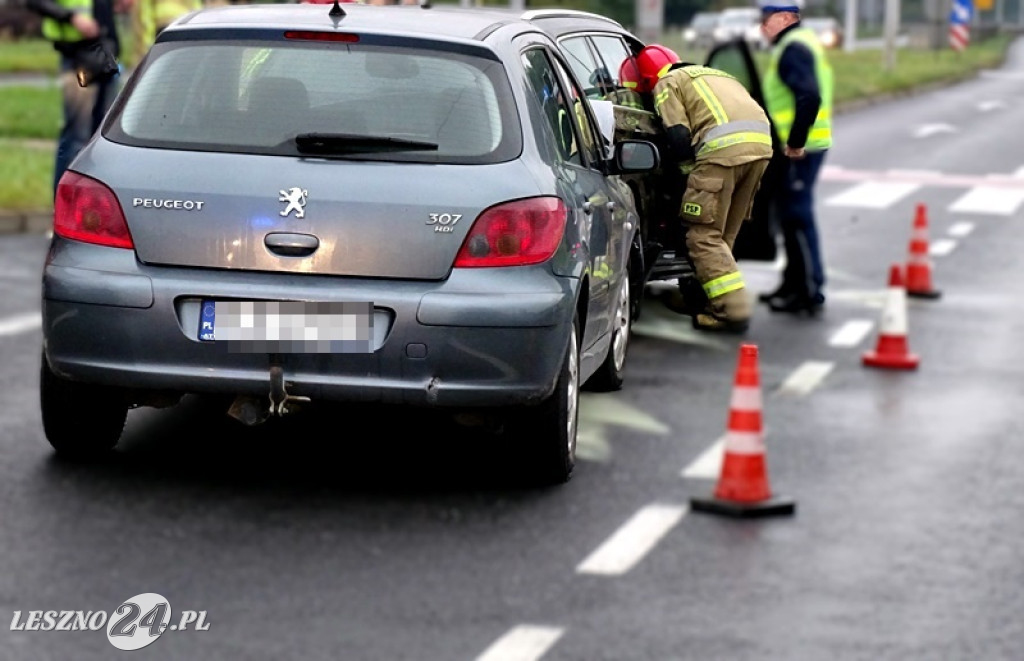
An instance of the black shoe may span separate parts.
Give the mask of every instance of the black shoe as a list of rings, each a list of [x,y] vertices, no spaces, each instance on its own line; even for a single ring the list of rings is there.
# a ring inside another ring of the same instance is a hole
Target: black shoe
[[[769,292],[763,292],[758,294],[758,301],[764,303],[770,303],[774,299],[781,299],[790,295],[790,290],[787,286],[783,284],[773,291]]]
[[[792,294],[791,295],[779,298],[774,298],[769,301],[769,307],[774,312],[784,312],[797,315],[806,314],[813,317],[822,311],[824,304],[824,297],[820,294],[810,298],[803,296]]]
[[[705,312],[694,315],[692,321],[692,325],[694,329],[705,331],[741,334],[747,331],[749,327],[749,320],[737,321],[726,320]]]

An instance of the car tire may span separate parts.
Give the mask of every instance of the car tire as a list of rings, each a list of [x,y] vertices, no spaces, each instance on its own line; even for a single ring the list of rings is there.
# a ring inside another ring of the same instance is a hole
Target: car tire
[[[611,340],[607,354],[603,362],[587,383],[587,390],[607,392],[621,390],[624,380],[624,372],[634,316],[634,305],[631,287],[631,269],[627,269],[617,293],[612,317]]]
[[[107,387],[80,384],[62,378],[53,373],[44,354],[41,361],[40,386],[40,403],[43,428],[48,441],[60,457],[77,460],[86,460],[102,457],[115,447],[123,431],[127,416],[128,407],[118,391]]]
[[[571,477],[575,464],[577,437],[580,386],[579,377],[580,355],[579,317],[574,317],[570,337],[553,393],[539,406],[531,407],[517,415],[515,424],[517,440],[528,447],[528,469],[542,485],[566,483]]]

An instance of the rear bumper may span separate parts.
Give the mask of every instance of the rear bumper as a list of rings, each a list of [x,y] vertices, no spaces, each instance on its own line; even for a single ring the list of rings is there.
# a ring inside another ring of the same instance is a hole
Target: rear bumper
[[[54,370],[70,379],[131,389],[266,396],[269,390],[271,355],[231,351],[226,344],[198,340],[200,300],[372,301],[375,315],[373,353],[293,353],[277,355],[290,394],[323,401],[396,403],[446,407],[493,407],[534,403],[546,397],[553,388],[570,332],[577,280],[552,275],[542,268],[456,271],[444,282],[401,282],[302,275],[158,268],[139,265],[130,251],[80,246],[57,240],[45,267],[43,281],[43,329],[46,355]]]

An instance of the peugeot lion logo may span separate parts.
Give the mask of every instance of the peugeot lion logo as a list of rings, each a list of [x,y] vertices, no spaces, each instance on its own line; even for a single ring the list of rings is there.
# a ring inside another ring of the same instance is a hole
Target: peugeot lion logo
[[[284,210],[280,212],[280,216],[284,217],[289,215],[294,209],[296,218],[304,218],[304,210],[307,200],[308,191],[297,187],[293,187],[287,190],[282,190],[278,192],[280,193],[279,202],[288,202]]]

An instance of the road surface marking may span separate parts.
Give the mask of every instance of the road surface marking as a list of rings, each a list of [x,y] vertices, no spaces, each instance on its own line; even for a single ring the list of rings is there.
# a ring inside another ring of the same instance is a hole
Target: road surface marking
[[[933,256],[944,256],[950,254],[955,248],[957,244],[957,241],[953,239],[938,239],[930,243],[929,254]]]
[[[684,469],[681,474],[685,478],[699,478],[712,479],[716,478],[720,475],[724,451],[725,436],[722,436]]]
[[[974,213],[996,215],[1010,215],[1015,213],[1024,200],[1024,191],[1018,190],[1010,190],[986,186],[979,186],[972,189],[952,203],[947,210],[956,213]]]
[[[41,327],[41,315],[37,313],[29,313],[4,319],[0,319],[0,336],[8,335],[12,335],[36,329]]]
[[[645,507],[635,514],[576,568],[577,573],[612,576],[625,574],[640,561],[685,515],[688,509],[685,505],[653,504]]]
[[[841,328],[832,335],[828,342],[830,346],[839,347],[854,347],[860,344],[864,338],[873,328],[874,322],[866,320],[851,320],[843,325]]]
[[[835,363],[822,361],[806,361],[801,365],[783,382],[779,388],[780,393],[788,394],[803,395],[808,393],[816,387],[833,369]]]
[[[618,399],[616,394],[584,392],[580,394],[577,448],[577,458],[605,463],[612,458],[612,446],[608,436],[608,427],[613,426],[623,427],[651,434],[665,435],[672,431],[669,427],[646,412]]]
[[[1005,102],[1000,100],[986,100],[978,103],[976,107],[981,112],[989,112],[993,110],[1002,109],[1006,107]]]
[[[958,222],[949,227],[947,233],[952,236],[957,237],[964,237],[970,234],[974,228],[974,223],[968,222]]]
[[[826,200],[826,205],[833,206],[854,207],[880,209],[887,208],[919,189],[921,184],[913,183],[868,181],[852,187]]]
[[[510,630],[495,642],[477,658],[477,661],[535,661],[543,656],[558,640],[564,633],[564,628],[534,625],[519,625]]]
[[[885,171],[859,170],[847,169],[837,166],[823,166],[819,177],[821,181],[834,182],[874,182],[894,184],[915,184],[919,186],[927,186],[953,188],[969,188],[977,186],[988,186],[993,188],[1019,190],[1024,188],[1024,179],[1018,174],[991,173],[982,175],[962,174],[945,174],[940,172],[927,170],[910,170],[894,169]]]
[[[918,138],[926,138],[935,135],[945,133],[955,133],[957,129],[953,125],[942,123],[933,123],[931,124],[925,124],[916,128],[913,133],[913,137]]]

